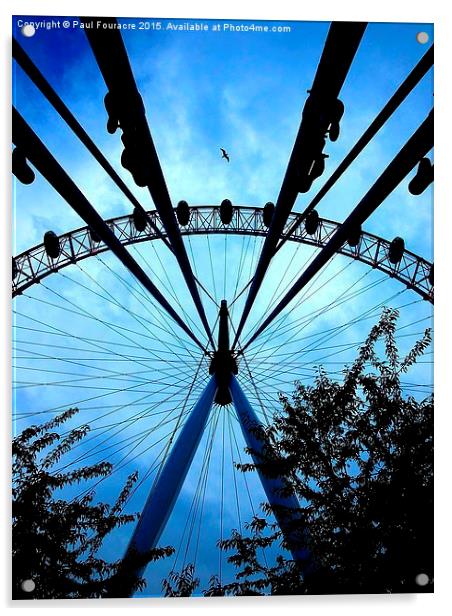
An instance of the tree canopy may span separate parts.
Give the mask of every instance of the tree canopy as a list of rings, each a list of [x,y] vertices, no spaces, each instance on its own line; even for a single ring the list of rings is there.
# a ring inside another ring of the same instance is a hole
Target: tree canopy
[[[217,543],[235,569],[235,580],[226,584],[214,574],[202,592],[205,596],[271,594],[383,593],[432,591],[433,583],[433,397],[406,396],[402,379],[424,353],[432,339],[428,329],[408,353],[400,357],[396,342],[397,310],[385,309],[357,354],[355,361],[344,369],[341,381],[332,379],[321,366],[313,383],[296,382],[292,397],[280,395],[281,407],[267,428],[255,427],[255,434],[264,440],[263,454],[257,464],[261,473],[284,479],[284,493],[296,495],[301,507],[292,514],[293,535],[301,538],[313,557],[310,569],[290,558],[290,546],[273,520],[271,507],[264,503],[261,516],[255,515],[242,534],[233,528],[230,537]],[[129,476],[113,505],[94,501],[94,488],[87,489],[83,496],[69,500],[55,497],[56,490],[109,475],[113,467],[108,461],[70,471],[58,470],[58,462],[90,431],[87,425],[60,434],[56,430],[78,412],[73,408],[41,426],[30,426],[13,440],[13,598],[69,598],[123,596],[121,588],[144,588],[145,580],[135,580],[127,573],[138,566],[171,554],[174,548],[156,548],[135,562],[107,562],[97,554],[107,536],[119,526],[135,521],[137,514],[122,513],[137,479],[136,472]],[[190,596],[201,586],[190,563],[180,573],[173,571],[163,583],[164,596]],[[262,559],[262,548],[284,546],[274,563],[268,564]],[[256,470],[256,463],[235,464],[243,473]],[[21,585],[26,580],[34,581],[35,590],[28,594]],[[424,587],[415,583],[421,573],[429,579]]]
[[[98,552],[109,534],[115,528],[134,521],[138,515],[121,513],[138,477],[136,472],[129,476],[113,505],[94,501],[95,489],[88,489],[82,497],[69,500],[55,497],[56,490],[84,482],[108,476],[112,470],[112,466],[108,461],[66,472],[53,469],[65,455],[90,431],[87,425],[70,430],[63,436],[55,431],[76,413],[78,409],[70,409],[48,422],[27,428],[13,440],[12,564],[13,599],[90,598],[115,595],[115,590],[131,584],[131,580],[124,578],[125,574],[121,560],[110,563],[98,556]],[[171,547],[154,549],[140,559],[145,563],[169,555],[174,551]],[[144,588],[144,579],[134,580],[135,588]],[[29,581],[34,588],[31,592],[26,590]]]
[[[236,569],[236,580],[223,586],[215,575],[204,595],[293,594],[431,592],[433,576],[433,396],[422,399],[404,394],[402,378],[423,354],[432,340],[429,329],[405,356],[400,357],[396,344],[397,310],[385,309],[378,323],[373,327],[352,364],[344,369],[342,381],[332,380],[322,367],[311,385],[297,382],[292,397],[281,396],[281,408],[261,438],[265,439],[264,455],[258,465],[266,475],[285,478],[284,492],[298,496],[300,508],[293,516],[293,524],[311,552],[313,567],[306,570],[282,552],[272,566],[265,565],[260,557],[262,546],[286,544],[280,530],[271,523],[269,504],[263,504],[263,517],[255,516],[247,525],[248,533],[242,535],[235,529],[230,538],[219,542],[219,547],[229,553],[228,559]],[[420,573],[428,577],[428,584],[420,587],[415,581]],[[252,463],[237,465],[244,473],[257,467]]]

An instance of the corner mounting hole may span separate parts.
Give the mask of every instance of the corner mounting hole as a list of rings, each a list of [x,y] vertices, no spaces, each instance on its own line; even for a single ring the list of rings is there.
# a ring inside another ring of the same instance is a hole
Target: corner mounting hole
[[[34,591],[36,586],[34,581],[31,579],[26,579],[28,580],[24,580],[21,584],[21,589],[25,592],[32,592]]]
[[[416,576],[415,581],[418,586],[425,586],[429,583],[429,579],[428,575],[424,573],[421,573]]]
[[[416,38],[417,42],[421,44],[426,44],[429,40],[429,36],[427,32],[422,31],[417,33]]]
[[[36,32],[35,27],[31,24],[26,24],[21,28],[21,32],[24,37],[30,37],[34,36]]]

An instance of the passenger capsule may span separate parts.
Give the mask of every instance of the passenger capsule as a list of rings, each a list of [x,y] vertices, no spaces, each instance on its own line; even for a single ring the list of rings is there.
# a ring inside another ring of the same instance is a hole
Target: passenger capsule
[[[233,215],[233,207],[231,201],[228,199],[224,199],[226,200],[223,200],[220,206],[220,217],[221,221],[224,225],[228,225],[231,223]]]
[[[150,182],[150,168],[146,161],[146,154],[143,143],[142,137],[137,130],[133,129],[124,130],[121,139],[125,148],[122,153],[121,158],[121,165],[131,173],[136,184],[140,187],[146,187]]]
[[[434,265],[432,262],[432,265],[431,265],[428,277],[428,280],[432,287],[433,285],[434,287]]]
[[[91,239],[93,243],[97,243],[96,244],[101,242],[101,238],[100,237],[96,231],[90,227],[89,230],[89,234]]]
[[[304,174],[299,176],[298,180],[298,184],[297,188],[299,193],[305,193],[309,191],[312,185],[313,181],[322,175],[325,169],[325,159],[329,157],[329,156],[320,152],[313,161],[310,170],[308,174]]]
[[[275,207],[275,205],[271,202],[267,202],[263,210],[263,223],[267,228],[271,225],[274,213]]]
[[[107,126],[107,130],[110,134],[114,134],[119,125],[119,113],[117,103],[113,95],[108,91],[104,98],[104,103],[108,116]]]
[[[361,236],[362,233],[362,229],[360,225],[357,227],[352,229],[349,233],[348,240],[347,238],[347,243],[352,247],[356,247],[359,243]]]
[[[147,223],[147,217],[145,213],[140,209],[137,207],[135,207],[133,213],[133,222],[135,227],[137,231],[141,233],[142,232],[146,229]]]
[[[422,194],[429,185],[433,182],[434,178],[434,168],[431,162],[428,158],[423,158],[419,163],[416,175],[414,177],[410,182],[408,186],[409,192],[414,195],[418,195]]]
[[[312,210],[306,216],[304,224],[307,235],[314,235],[319,227],[319,215],[316,210]]]
[[[338,139],[340,132],[340,121],[344,113],[345,108],[343,103],[338,98],[334,103],[332,109],[331,118],[331,122],[328,133],[331,141],[334,142]]]
[[[16,147],[12,153],[12,171],[16,178],[22,183],[26,185],[30,184],[34,181],[35,177],[35,173],[28,164],[24,153],[20,149]]]
[[[133,155],[131,155],[132,146],[126,147],[128,146],[126,146],[121,155],[121,165],[127,170],[131,172],[131,171],[133,167]],[[123,141],[124,143],[124,139],[123,137]]]
[[[396,264],[400,262],[403,256],[405,249],[405,245],[404,240],[400,237],[395,237],[392,241],[389,247],[389,260],[392,264]]]
[[[307,193],[310,189],[312,185],[314,178],[307,174],[303,174],[305,175],[299,175],[297,189],[299,193]]]
[[[183,200],[178,203],[176,210],[176,216],[179,224],[184,227],[188,225],[190,218],[190,209],[188,203]]]
[[[325,169],[325,159],[329,157],[328,155],[321,153],[315,160],[311,169],[310,176],[314,179],[320,177],[323,173]]]
[[[59,237],[52,231],[47,231],[44,236],[44,244],[45,250],[48,256],[53,259],[57,259],[60,254],[60,244]]]

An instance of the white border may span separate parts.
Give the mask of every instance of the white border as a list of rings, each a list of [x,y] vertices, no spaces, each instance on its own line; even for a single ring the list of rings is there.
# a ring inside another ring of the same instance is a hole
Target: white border
[[[451,91],[452,74],[446,58],[452,58],[452,42],[450,10],[442,0],[405,1],[381,0],[372,3],[348,0],[325,0],[300,4],[285,0],[270,3],[230,0],[221,3],[193,0],[189,3],[175,0],[155,0],[151,3],[137,0],[129,0],[123,3],[101,0],[54,1],[4,0],[0,10],[2,97],[1,133],[4,137],[0,157],[0,185],[3,189],[2,218],[0,229],[1,262],[0,275],[3,353],[1,353],[1,432],[3,439],[1,509],[1,561],[4,566],[0,575],[1,605],[19,614],[28,609],[41,611],[55,608],[61,611],[83,609],[88,615],[98,609],[146,609],[161,614],[214,610],[222,613],[232,608],[239,611],[272,613],[279,608],[339,616],[354,614],[407,614],[411,616],[444,613],[451,604],[449,589],[451,543],[450,539],[451,463],[451,411],[448,390],[451,340],[448,304],[452,262],[448,230],[452,228],[450,212],[452,204],[449,200],[452,168],[450,132],[452,102]],[[361,20],[383,22],[435,22],[435,115],[436,119],[435,144],[435,298],[436,344],[435,365],[436,417],[435,421],[436,535],[436,558],[435,595],[292,597],[205,599],[151,599],[135,600],[10,602],[10,498],[9,494],[10,440],[10,267],[11,227],[10,204],[10,43],[12,14],[49,15],[96,15],[209,18],[301,20]]]

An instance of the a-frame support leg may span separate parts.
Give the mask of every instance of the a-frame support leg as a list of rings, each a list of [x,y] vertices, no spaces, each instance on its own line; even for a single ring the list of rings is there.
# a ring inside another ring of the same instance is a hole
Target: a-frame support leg
[[[305,573],[311,572],[312,568],[311,556],[309,551],[305,546],[306,533],[304,529],[299,529],[300,524],[295,525],[299,528],[295,532],[291,523],[300,508],[296,495],[286,496],[281,495],[281,490],[284,486],[282,479],[268,477],[257,467],[260,479],[269,503],[272,507],[274,514],[292,554],[294,560],[302,566]],[[263,450],[266,445],[265,439],[255,433],[262,434],[263,426],[249,402],[236,377],[232,375],[229,387],[232,398],[247,446],[253,452],[252,456],[255,464],[261,463]]]
[[[137,564],[137,557],[140,559],[156,546],[172,511],[204,431],[212,404],[217,391],[217,379],[213,375],[186,421],[157,479],[152,487],[137,525],[130,541],[119,572],[115,582],[109,590],[108,597],[123,597],[132,595],[135,583],[142,575],[147,565]]]

